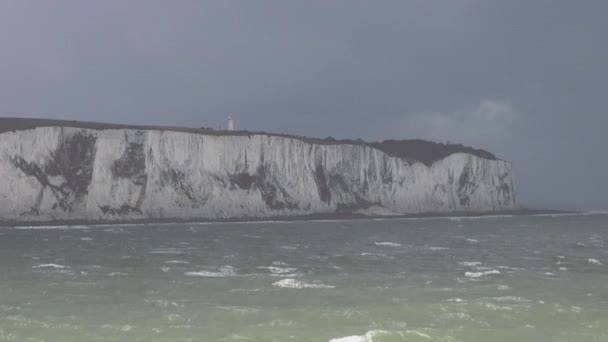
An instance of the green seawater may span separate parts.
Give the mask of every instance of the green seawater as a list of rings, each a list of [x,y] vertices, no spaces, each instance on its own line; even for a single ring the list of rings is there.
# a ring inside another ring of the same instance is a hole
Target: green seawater
[[[204,224],[126,225],[22,228],[0,228],[0,341],[319,341],[323,342],[444,341],[608,341],[608,215],[590,215],[517,217],[414,219]]]

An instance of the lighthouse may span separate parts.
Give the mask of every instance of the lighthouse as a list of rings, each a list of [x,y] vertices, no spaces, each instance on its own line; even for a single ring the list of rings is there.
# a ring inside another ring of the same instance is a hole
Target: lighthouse
[[[228,116],[227,125],[227,130],[230,131],[234,131],[233,120],[231,115]]]

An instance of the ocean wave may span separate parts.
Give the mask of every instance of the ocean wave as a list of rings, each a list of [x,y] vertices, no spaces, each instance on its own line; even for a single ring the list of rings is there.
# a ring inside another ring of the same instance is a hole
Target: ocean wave
[[[128,276],[128,273],[120,272],[110,272],[112,273],[108,273],[107,276],[109,277],[124,276]]]
[[[212,278],[216,278],[236,276],[236,272],[234,271],[233,267],[229,266],[219,267],[219,271],[205,271],[207,270],[197,271],[185,272],[184,274],[187,276],[208,277]]]
[[[315,289],[332,289],[336,286],[322,284],[317,282],[309,283],[291,278],[286,278],[273,283],[272,285],[283,288],[302,289],[306,288]]]
[[[588,262],[589,264],[596,265],[603,265],[599,260],[590,258],[589,257]]]
[[[508,306],[504,306],[496,305],[492,303],[484,303],[483,306],[490,310],[495,311],[508,311],[512,310],[512,308]]]
[[[4,312],[11,311],[18,311],[22,310],[22,308],[17,306],[0,305],[0,311],[6,311]]]
[[[63,269],[67,268],[67,266],[56,264],[40,264],[38,265],[32,266],[32,268],[48,268],[59,269]]]
[[[501,265],[496,267],[497,268],[501,270],[519,271],[525,271],[525,268],[515,267]]]
[[[449,320],[471,320],[472,316],[466,313],[462,312],[448,312],[440,315],[441,318]]]
[[[265,269],[272,273],[273,274],[282,274],[291,273],[297,271],[297,268],[287,267],[267,266],[261,266],[256,268],[261,269]]]
[[[329,342],[373,342],[375,337],[379,336],[380,335],[384,335],[389,334],[389,332],[382,330],[372,330],[374,331],[370,331],[366,332],[364,335],[355,335],[336,338],[329,340]]]
[[[501,296],[503,297],[499,297],[483,298],[486,299],[490,299],[494,301],[503,302],[508,302],[527,303],[532,302],[531,300],[523,297],[515,296]]]
[[[182,248],[158,248],[160,249],[156,249],[149,252],[151,254],[175,254],[177,255],[184,254],[184,252]]]
[[[125,231],[124,229],[119,227],[115,227],[115,228],[104,229],[104,232],[113,233],[125,233]]]
[[[501,273],[500,271],[496,270],[489,270],[491,271],[475,272],[465,272],[465,276],[469,278],[480,278],[489,275],[500,275]]]
[[[450,298],[452,299],[447,299],[446,302],[450,302],[461,303],[466,301],[460,298]]]
[[[167,260],[169,261],[165,261],[164,263],[169,264],[188,264],[191,262],[180,260]]]
[[[364,256],[378,257],[383,258],[394,258],[386,254],[382,253],[374,253],[364,252],[359,255]]]
[[[238,306],[217,306],[216,308],[218,309],[230,311],[239,314],[243,315],[244,314],[249,314],[256,313],[260,312],[260,309],[252,307]]]
[[[470,262],[459,262],[458,264],[462,266],[471,267],[476,267],[482,265],[482,262],[474,261]]]
[[[256,324],[257,327],[289,327],[294,325],[295,323],[294,321],[288,320],[278,319],[274,319],[276,320],[268,321],[270,322]]]
[[[392,332],[384,330],[373,330],[369,331],[363,335],[355,335],[336,338],[329,340],[329,342],[372,342],[377,341],[377,337],[386,336],[389,338],[398,336],[398,340],[410,340],[405,335],[414,335],[417,339],[432,340],[431,336],[417,330],[407,330],[404,332]]]
[[[163,308],[178,307],[183,307],[183,305],[176,302],[168,301],[170,300],[158,299],[144,299],[144,302],[155,307]]]
[[[445,247],[429,246],[431,247],[425,248],[431,251],[436,251],[449,250],[449,248]]]
[[[101,326],[102,329],[118,331],[123,332],[130,332],[134,327],[130,325],[105,325]]]
[[[380,246],[396,247],[400,247],[403,245],[398,243],[392,242],[374,242],[375,245]]]
[[[237,289],[232,289],[228,292],[235,293],[256,293],[260,291],[261,290],[257,288],[253,289],[249,289],[235,288]]]
[[[327,313],[322,314],[321,317],[323,319],[335,319],[335,317],[351,319],[368,319],[369,317],[369,313],[365,311],[363,311],[352,309],[345,309],[343,310],[338,310]]]

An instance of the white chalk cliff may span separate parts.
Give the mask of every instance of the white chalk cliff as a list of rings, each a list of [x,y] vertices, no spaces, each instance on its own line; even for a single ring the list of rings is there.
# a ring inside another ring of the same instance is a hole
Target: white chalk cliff
[[[213,219],[278,217],[336,213],[405,214],[425,212],[482,211],[510,210],[516,208],[511,166],[507,161],[482,158],[468,153],[455,153],[426,165],[420,162],[390,155],[364,144],[334,143],[315,143],[296,138],[262,134],[238,135],[203,134],[151,129],[99,129],[68,127],[39,127],[0,132],[0,221],[99,220],[178,219]]]

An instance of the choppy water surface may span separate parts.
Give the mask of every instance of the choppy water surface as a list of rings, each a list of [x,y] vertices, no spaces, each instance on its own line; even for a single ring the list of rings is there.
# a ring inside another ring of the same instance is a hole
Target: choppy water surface
[[[421,219],[278,223],[103,226],[44,229],[0,229],[0,341],[320,341],[325,342],[412,341],[608,341],[608,216],[600,215],[548,217],[516,217],[469,219]]]

